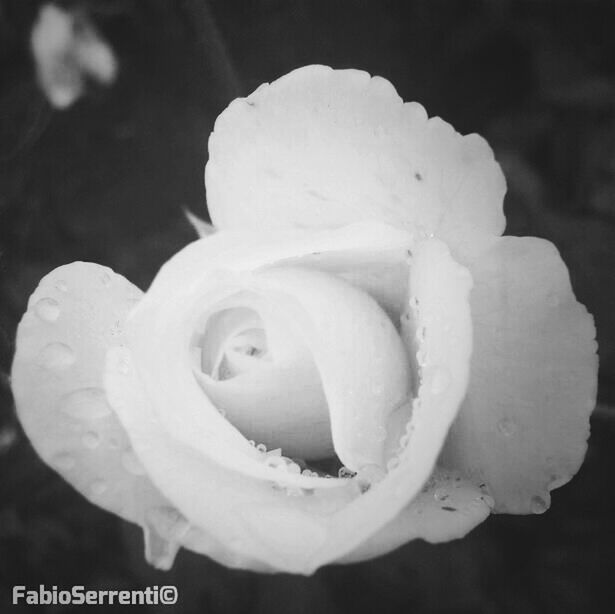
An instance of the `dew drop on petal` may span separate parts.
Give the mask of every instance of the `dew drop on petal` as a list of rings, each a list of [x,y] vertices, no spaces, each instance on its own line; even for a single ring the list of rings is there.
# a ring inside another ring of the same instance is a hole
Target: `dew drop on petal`
[[[498,422],[497,427],[499,432],[506,437],[509,437],[515,433],[516,429],[516,425],[514,421],[508,418],[504,418]]]
[[[294,463],[290,463],[287,467],[287,471],[292,474],[296,474],[297,475],[301,473],[301,468],[298,464],[293,462]]]
[[[549,490],[554,490],[559,488],[564,485],[568,482],[569,478],[563,476],[559,476],[553,475],[549,484]]]
[[[52,464],[56,466],[59,470],[70,470],[76,466],[76,459],[70,454],[65,452],[57,454],[52,460]]]
[[[100,496],[106,491],[108,487],[107,482],[101,479],[96,479],[91,482],[89,487],[90,491],[93,496]]]
[[[450,383],[451,379],[450,373],[447,368],[441,367],[436,367],[432,374],[431,390],[434,395],[439,395],[446,391]]]
[[[72,349],[66,344],[59,342],[54,342],[43,347],[39,354],[38,361],[41,366],[50,369],[63,369],[72,365],[75,361],[75,355]]]
[[[130,372],[130,363],[129,359],[126,355],[122,355],[119,360],[117,367],[119,373],[123,375],[128,375]]]
[[[34,305],[34,310],[37,316],[43,321],[51,323],[57,320],[60,314],[60,310],[59,303],[55,299],[49,298],[42,298]]]
[[[447,489],[443,488],[439,487],[441,488],[436,488],[433,494],[434,498],[438,501],[444,501],[449,498],[450,495]]]
[[[138,476],[146,474],[144,467],[136,456],[132,450],[128,450],[123,453],[121,457],[121,461],[123,466],[127,471],[133,475]]]
[[[105,392],[99,388],[84,388],[68,394],[61,398],[59,407],[65,413],[75,418],[82,419],[98,419],[109,415],[112,411],[106,399]]]
[[[262,453],[266,453],[267,451],[266,445],[261,443],[260,442],[257,446],[256,444],[256,450]]]
[[[121,442],[118,437],[113,436],[109,439],[108,443],[110,448],[115,449],[119,449],[121,446]]]
[[[356,474],[355,472],[351,470],[344,466],[338,470],[338,477],[343,479],[346,478],[351,478],[355,476]]]
[[[387,465],[387,471],[391,471],[400,465],[400,460],[398,456],[394,456],[388,460]]]
[[[85,447],[89,449],[93,449],[97,448],[100,444],[101,440],[100,436],[97,432],[93,431],[89,431],[84,434],[82,438],[82,442]]]
[[[531,498],[530,508],[533,514],[541,514],[545,512],[548,508],[548,504],[541,496],[535,496]]]

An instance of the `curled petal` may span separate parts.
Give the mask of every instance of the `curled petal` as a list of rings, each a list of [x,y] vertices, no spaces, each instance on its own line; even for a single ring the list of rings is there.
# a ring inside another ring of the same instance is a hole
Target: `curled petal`
[[[170,412],[182,423],[182,412],[193,400],[179,384],[170,361],[159,361],[160,355],[172,354],[176,363],[182,348],[169,345],[181,330],[174,328],[173,315],[187,297],[155,312],[154,305],[145,304],[131,315],[130,346],[109,352],[107,380],[112,402],[152,480],[195,527],[201,527],[241,556],[244,562],[257,560],[267,568],[309,574],[317,567],[345,555],[393,519],[420,491],[431,472],[448,429],[465,392],[471,346],[471,335],[468,296],[471,283],[466,271],[452,260],[446,248],[438,240],[418,244],[410,262],[410,278],[415,300],[409,315],[419,329],[434,326],[417,338],[419,370],[418,401],[400,413],[410,420],[403,448],[395,451],[388,473],[375,466],[362,467],[355,478],[338,480],[291,475],[281,467],[273,471],[266,453],[261,453],[233,438],[233,427],[208,408],[201,390],[192,411],[204,414],[199,422],[188,421],[196,439],[190,439],[164,411]],[[148,361],[142,362],[153,321],[159,331],[174,330],[170,338],[158,336],[158,350],[149,346]],[[186,252],[167,264],[164,283],[170,285],[177,262],[183,263],[176,273],[192,268]],[[203,251],[209,249],[205,241],[186,249],[203,266]],[[181,294],[183,281],[177,286],[166,285],[166,297]],[[360,233],[354,237],[357,247],[367,238]],[[449,338],[455,339],[457,351],[449,352]],[[263,269],[263,274],[275,276],[275,269]],[[166,397],[165,390],[174,390],[174,398]],[[231,268],[238,263],[230,258]]]
[[[442,459],[446,466],[457,468],[478,483],[485,483],[496,502],[496,511],[513,513],[544,512],[549,506],[549,491],[566,483],[576,472],[584,457],[589,429],[589,416],[595,404],[597,380],[597,358],[593,319],[575,298],[571,288],[568,272],[555,247],[549,242],[534,238],[505,237],[491,242],[469,266],[475,280],[472,302],[475,348],[472,363],[472,374],[467,397],[449,436]]]
[[[413,240],[408,234],[381,224],[357,224],[335,231],[324,230],[318,233],[302,231],[269,232],[257,238],[249,231],[221,232],[191,244],[175,256],[163,267],[143,301],[131,316],[131,347],[136,354],[138,364],[147,365],[141,376],[156,403],[156,414],[173,436],[198,451],[207,441],[208,453],[233,465],[238,470],[270,480],[269,469],[250,462],[254,452],[239,431],[226,421],[207,398],[194,378],[186,347],[205,310],[245,289],[248,280],[254,284],[248,273],[293,258],[330,251],[349,250],[368,251],[377,249],[405,251]],[[165,386],[160,385],[161,373],[165,374]],[[242,452],[229,456],[228,449]],[[217,430],[214,438],[211,431],[214,424]],[[178,390],[182,396],[182,402],[177,401]],[[155,337],[150,334],[152,330],[159,331]],[[335,487],[335,480],[330,480],[330,486]],[[167,348],[160,353],[160,346]]]
[[[366,465],[385,466],[384,445],[388,417],[392,410],[407,401],[412,381],[412,377],[405,349],[395,328],[384,312],[369,295],[356,289],[349,283],[330,275],[298,268],[269,268],[258,274],[256,283],[264,293],[283,305],[288,305],[288,309],[280,308],[313,352],[315,363],[320,372],[329,407],[333,443],[338,456],[347,467],[355,471]]]
[[[106,267],[91,263],[77,262],[56,269],[43,278],[28,302],[28,310],[19,325],[11,377],[17,412],[26,433],[40,457],[91,502],[143,527],[147,559],[156,567],[170,569],[179,546],[185,543],[197,551],[207,550],[209,556],[230,566],[247,565],[258,569],[256,562],[247,560],[227,547],[222,548],[213,537],[201,529],[190,527],[185,518],[152,483],[133,449],[129,438],[108,401],[104,380],[106,352],[125,343],[124,327],[127,314],[141,299],[143,293],[124,278]]]
[[[25,431],[39,455],[90,501],[128,520],[145,526],[152,511],[169,506],[168,502],[151,483],[133,451],[128,437],[107,401],[104,383],[105,351],[124,342],[123,329],[126,315],[141,298],[143,292],[106,267],[88,263],[78,262],[57,268],[43,279],[30,299],[28,309],[18,328],[16,353],[12,369],[12,387],[18,414]],[[173,556],[168,560],[159,563],[169,567]]]
[[[454,251],[470,249],[477,233],[500,235],[504,228],[502,205],[505,188],[504,177],[487,143],[477,135],[462,136],[440,118],[429,119],[419,103],[404,103],[387,80],[356,70],[335,70],[322,66],[309,66],[294,71],[271,84],[261,86],[247,98],[235,100],[218,118],[209,142],[209,158],[205,173],[210,216],[219,229],[290,227],[317,228],[336,227],[362,220],[377,220],[444,239]]]

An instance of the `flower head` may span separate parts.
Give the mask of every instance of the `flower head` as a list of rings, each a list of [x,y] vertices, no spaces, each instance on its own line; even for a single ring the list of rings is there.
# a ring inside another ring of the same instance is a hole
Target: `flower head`
[[[190,244],[165,264],[145,294],[107,268],[79,262],[58,268],[42,280],[20,325],[12,378],[19,416],[39,454],[91,501],[145,528],[147,557],[161,568],[170,566],[179,545],[201,552],[229,566],[307,574],[333,561],[353,561],[376,556],[417,537],[436,542],[463,536],[495,510],[517,513],[542,512],[549,506],[549,491],[569,480],[582,462],[595,397],[597,361],[592,318],[574,298],[565,266],[552,244],[539,239],[502,237],[505,182],[488,144],[478,135],[461,136],[439,118],[429,119],[420,104],[403,102],[388,81],[362,73],[310,65],[233,102],[218,119],[210,140],[206,179],[209,211],[217,232]]]

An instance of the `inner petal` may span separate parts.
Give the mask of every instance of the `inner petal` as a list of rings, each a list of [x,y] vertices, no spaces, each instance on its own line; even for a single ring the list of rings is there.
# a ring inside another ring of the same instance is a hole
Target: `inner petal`
[[[252,293],[242,292],[223,304],[223,308],[211,314],[206,320],[204,333],[196,336],[196,361],[193,368],[196,379],[210,400],[246,438],[265,445],[269,449],[282,448],[285,455],[310,460],[327,458],[334,455],[327,400],[324,393],[320,376],[311,353],[303,342],[281,321],[273,317],[265,301]],[[227,306],[241,301],[245,306]]]

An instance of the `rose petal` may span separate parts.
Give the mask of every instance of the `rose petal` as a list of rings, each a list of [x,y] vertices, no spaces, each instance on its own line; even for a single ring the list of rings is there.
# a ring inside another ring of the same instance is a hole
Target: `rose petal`
[[[103,381],[106,350],[124,342],[123,328],[126,315],[141,298],[143,292],[109,269],[95,264],[79,262],[57,268],[43,279],[29,300],[29,308],[18,327],[16,352],[12,370],[12,387],[18,414],[25,431],[39,455],[90,501],[128,520],[144,525],[149,511],[169,504],[150,482],[131,448],[130,441],[107,401]]]
[[[209,213],[215,226],[221,229],[289,227],[321,228],[341,226],[358,220],[377,219],[428,235],[433,233],[447,242],[454,252],[471,248],[477,233],[500,235],[505,225],[502,206],[506,182],[488,144],[476,134],[463,137],[439,117],[428,120],[424,109],[416,103],[404,104],[389,81],[357,70],[335,70],[322,66],[309,66],[294,71],[271,84],[263,85],[247,98],[235,100],[218,118],[209,141],[210,156],[205,172]]]
[[[595,404],[597,361],[593,319],[575,299],[567,270],[554,245],[541,239],[505,237],[492,243],[469,265],[476,283],[472,296],[472,312],[475,331],[475,350],[472,363],[472,376],[467,397],[447,441],[444,457],[447,466],[457,468],[478,483],[485,482],[496,501],[496,511],[516,513],[543,512],[549,507],[549,491],[566,483],[576,472],[584,457],[589,429],[589,416]]]
[[[257,565],[254,561],[241,561],[240,555],[225,547],[214,547],[215,540],[202,530],[191,527],[151,482],[132,448],[129,438],[107,400],[104,382],[106,350],[124,343],[125,317],[144,294],[124,278],[106,267],[91,263],[77,262],[56,269],[43,278],[29,301],[28,309],[18,328],[11,380],[18,416],[38,455],[91,502],[143,527],[146,534],[146,554],[151,563],[163,569],[170,568],[180,544],[187,541],[195,551],[207,547],[208,555],[226,564]]]
[[[412,378],[405,349],[398,334],[389,318],[368,294],[356,289],[349,283],[324,273],[299,268],[275,267],[254,275],[256,287],[280,305],[281,316],[285,316],[312,351],[316,365],[320,372],[326,397],[328,402],[332,436],[336,453],[345,466],[355,471],[366,465],[385,466],[384,449],[387,422],[390,412],[407,400],[411,388]]]
[[[284,445],[284,455],[306,459],[328,458],[334,454],[327,403],[322,387],[320,376],[308,347],[282,322],[274,317],[264,298],[245,293],[231,303],[225,301],[224,306],[243,305],[232,310],[224,309],[225,321],[233,324],[233,317],[243,317],[248,324],[258,321],[266,330],[268,360],[249,358],[251,368],[228,379],[218,380],[199,369],[194,369],[194,374],[208,398],[242,434],[271,449]],[[208,326],[217,325],[213,333],[224,332],[219,318]],[[214,335],[205,335],[204,345]]]
[[[129,520],[139,521],[142,513],[140,498],[136,493],[148,488],[134,463],[121,463],[122,456],[129,460],[132,455],[129,441],[106,400],[103,378],[106,349],[123,342],[123,325],[127,313],[140,299],[142,292],[122,277],[99,265],[79,262],[57,268],[43,279],[29,301],[28,309],[18,328],[16,352],[12,370],[12,386],[19,417],[26,432],[40,456],[91,501]]]
[[[460,538],[465,535],[489,516],[493,500],[476,486],[459,475],[449,471],[437,470],[422,490],[420,494],[387,525],[352,552],[337,562],[344,563],[354,563],[373,558],[391,551],[414,539],[420,538],[432,543],[438,543]]]
[[[415,405],[408,431],[409,443],[399,456],[399,465],[385,477],[367,468],[353,480],[330,480],[315,478],[289,479],[282,474],[279,481],[287,486],[275,488],[276,477],[267,472],[245,469],[234,457],[244,454],[243,448],[231,444],[221,423],[207,417],[207,427],[199,441],[188,444],[180,430],[177,438],[173,423],[164,421],[161,402],[178,414],[185,403],[184,391],[174,385],[175,399],[165,400],[165,391],[169,386],[165,363],[159,368],[152,354],[143,366],[150,374],[145,382],[143,368],[139,368],[142,347],[137,356],[126,347],[110,351],[107,378],[112,403],[130,435],[134,446],[153,480],[195,526],[202,527],[247,560],[258,559],[271,568],[299,573],[310,573],[319,566],[345,555],[391,520],[414,497],[430,474],[449,426],[464,395],[467,382],[471,337],[468,297],[470,282],[467,272],[452,260],[444,245],[435,240],[418,245],[411,263],[411,286],[416,299],[412,313],[419,331],[429,324],[435,326],[417,340],[421,355],[419,400]],[[156,320],[161,331],[166,331],[176,307],[185,297],[165,311],[167,305],[160,305]],[[186,250],[203,265],[207,261],[201,253],[209,247],[202,243]],[[166,296],[176,296],[185,282],[178,280],[179,287],[166,286]],[[293,483],[301,495],[307,485],[314,493],[291,497]],[[170,282],[175,262],[171,261],[165,272],[165,281]],[[184,252],[176,259],[190,269],[192,265]],[[168,340],[159,337],[163,350],[154,353],[169,353]],[[259,465],[258,458],[246,456],[245,464]],[[206,415],[206,404],[201,395],[198,407]],[[134,312],[135,322],[149,311]],[[324,488],[329,482],[340,482],[340,487]],[[456,339],[456,351],[450,351],[450,339]],[[143,327],[142,337],[147,337],[148,327]]]

